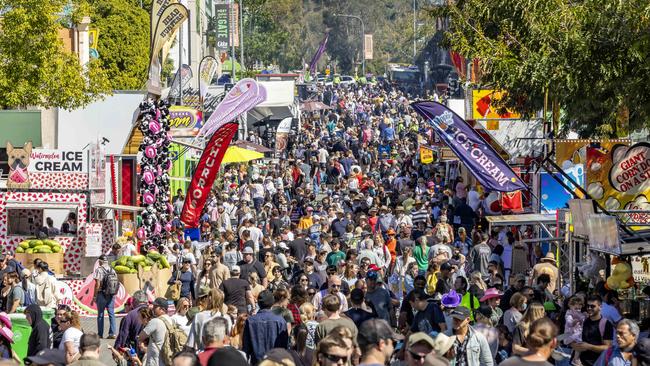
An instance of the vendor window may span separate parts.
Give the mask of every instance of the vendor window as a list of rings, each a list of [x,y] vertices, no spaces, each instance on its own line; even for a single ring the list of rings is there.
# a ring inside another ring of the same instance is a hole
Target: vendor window
[[[54,209],[7,209],[8,218],[7,233],[10,236],[47,237],[51,238],[59,236],[75,236],[77,232],[77,215],[76,210],[71,210],[68,208],[58,208]]]

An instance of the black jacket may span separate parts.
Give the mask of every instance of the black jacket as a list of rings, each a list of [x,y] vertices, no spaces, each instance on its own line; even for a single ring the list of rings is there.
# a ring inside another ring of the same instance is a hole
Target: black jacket
[[[44,319],[42,312],[39,306],[33,303],[26,308],[25,313],[29,313],[29,315],[32,320],[32,331],[28,343],[27,357],[33,356],[42,350],[51,348],[52,344],[50,334],[51,328]]]

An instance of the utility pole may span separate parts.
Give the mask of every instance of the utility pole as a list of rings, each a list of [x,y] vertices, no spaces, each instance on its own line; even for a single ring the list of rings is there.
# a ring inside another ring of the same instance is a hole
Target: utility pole
[[[417,18],[416,1],[418,0],[413,0],[413,63],[415,66],[417,50],[416,44],[417,23]]]
[[[240,72],[242,80],[244,77],[243,71],[244,59],[244,35],[243,30],[244,32],[243,21],[244,21],[243,16],[243,1],[239,0],[239,12],[240,20],[239,18],[240,32]]]
[[[361,25],[361,38],[362,52],[361,56],[362,64],[362,73],[364,77],[366,75],[365,68],[365,25],[361,17],[353,15],[341,14],[336,14],[336,13],[332,16],[339,17],[343,17],[356,19],[360,21]]]
[[[231,34],[230,38],[231,44],[231,67],[232,71],[231,74],[232,78],[232,83],[235,84],[235,76],[236,78],[235,69],[235,55],[236,57],[235,49],[235,45],[234,38],[235,34],[234,29],[232,29],[233,24],[230,24],[231,29],[230,30]],[[232,14],[232,9],[234,2],[234,0],[229,0],[229,6],[230,4],[229,12],[229,16],[233,15]],[[233,22],[228,22],[231,23]]]

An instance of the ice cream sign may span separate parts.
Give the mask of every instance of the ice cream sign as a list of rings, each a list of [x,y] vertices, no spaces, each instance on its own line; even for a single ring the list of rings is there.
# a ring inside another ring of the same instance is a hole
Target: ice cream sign
[[[630,147],[619,147],[614,152],[614,162],[609,174],[609,179],[612,187],[618,191],[633,195],[650,191],[650,144],[646,143],[639,143]]]
[[[170,113],[170,117],[169,121],[170,125],[170,132],[173,137],[193,137],[197,135],[202,126],[202,112],[193,108],[182,106],[171,106],[169,109]]]
[[[31,173],[88,173],[87,157],[87,153],[83,151],[65,150],[35,149],[31,151],[29,162],[26,169]]]

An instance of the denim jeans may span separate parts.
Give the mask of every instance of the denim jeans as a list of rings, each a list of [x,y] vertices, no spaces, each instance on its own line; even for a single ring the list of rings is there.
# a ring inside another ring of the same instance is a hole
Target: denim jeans
[[[109,321],[109,336],[116,335],[116,324],[114,306],[114,296],[108,296],[100,292],[97,296],[97,319],[98,335],[103,338],[104,322],[104,314],[105,310],[108,311]]]

